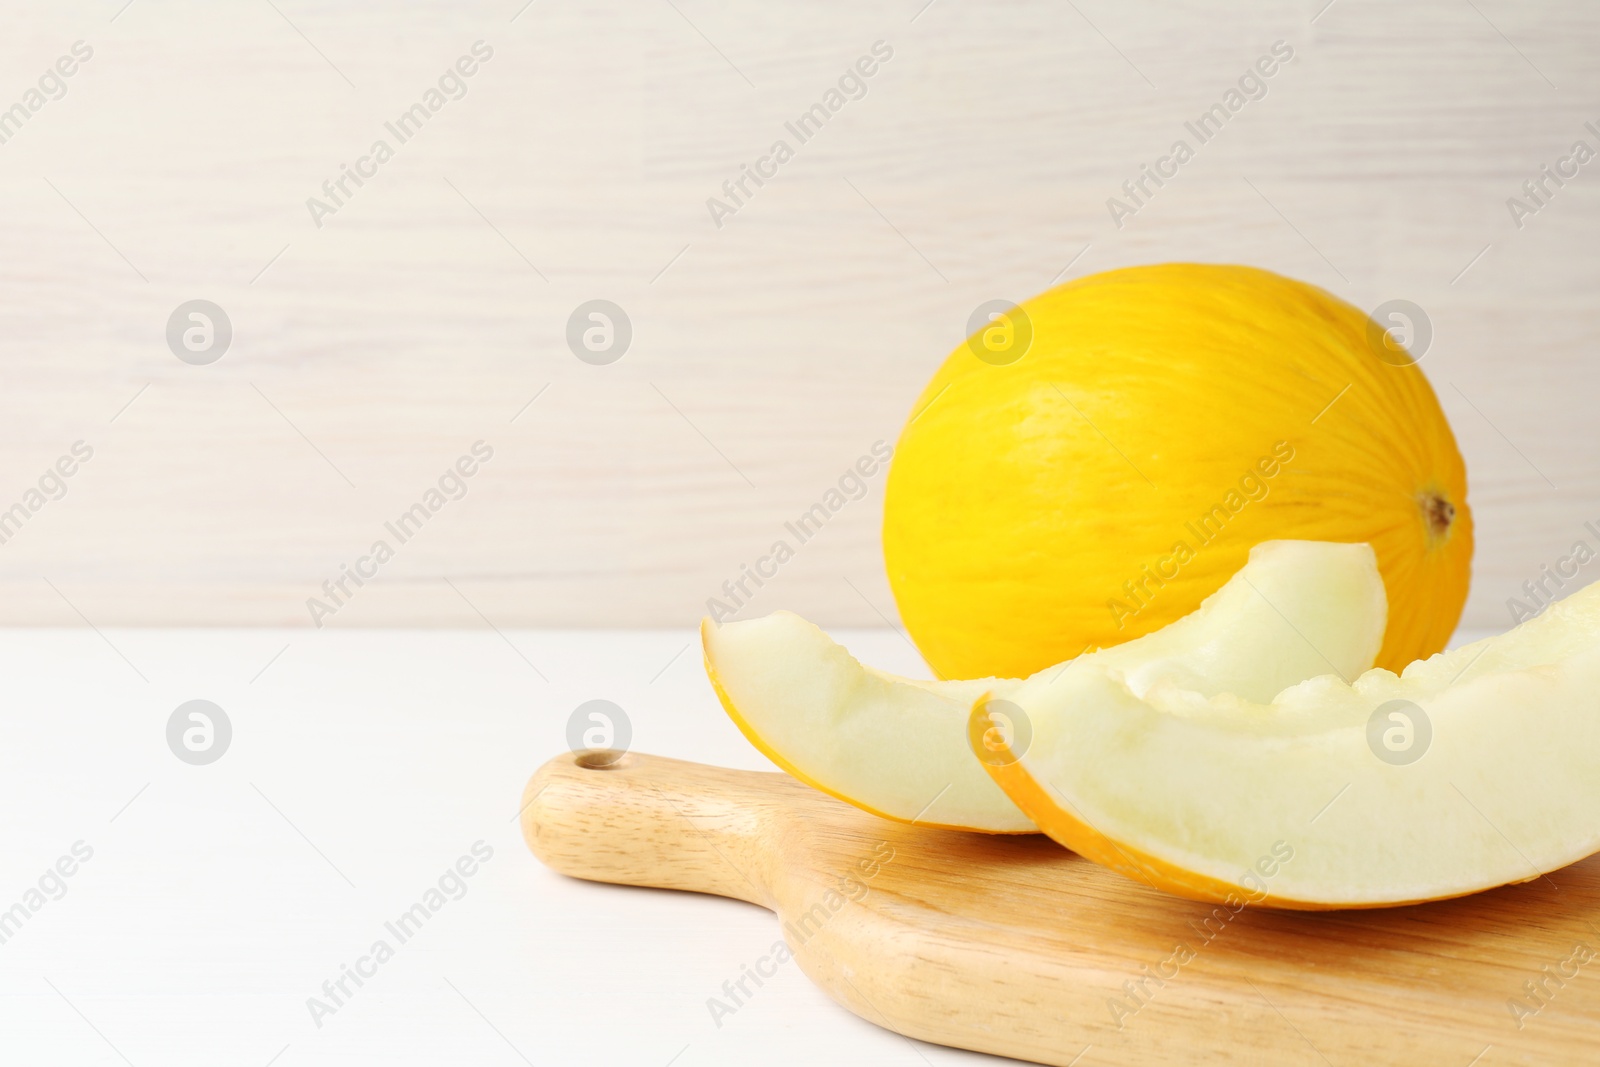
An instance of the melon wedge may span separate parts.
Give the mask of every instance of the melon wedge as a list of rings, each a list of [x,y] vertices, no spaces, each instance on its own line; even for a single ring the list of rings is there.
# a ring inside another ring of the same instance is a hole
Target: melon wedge
[[[973,704],[985,695],[1002,701],[1025,686],[1018,680],[926,681],[903,678],[864,666],[817,627],[786,611],[758,619],[701,628],[707,672],[726,711],[749,740],[778,766],[814,787],[878,815],[919,824],[989,832],[1036,832],[1035,825],[986,774],[969,735]],[[1116,647],[1078,657],[1067,674],[1096,663],[1100,678],[1115,672],[1134,693],[1162,685],[1200,693],[1243,693],[1265,702],[1285,687],[1323,673],[1353,678],[1373,663],[1383,639],[1386,611],[1384,586],[1372,550],[1365,545],[1280,540],[1255,546],[1245,567],[1192,614],[1158,631]],[[1066,664],[1036,674],[1029,692],[1047,692]],[[978,723],[989,728],[996,705],[991,703]],[[1026,723],[1007,723],[1026,734]]]
[[[1066,847],[1156,887],[1195,899],[1302,909],[1376,907],[1447,898],[1542,876],[1600,850],[1600,588],[1590,585],[1508,633],[1413,663],[1399,676],[1372,669],[1351,683],[1331,675],[1300,682],[1263,704],[1256,697],[1201,693],[1168,684],[1145,686],[1128,673],[1080,661],[1055,680],[1032,680],[1007,693],[1031,717],[1031,746],[1013,763],[980,764],[1043,830]]]

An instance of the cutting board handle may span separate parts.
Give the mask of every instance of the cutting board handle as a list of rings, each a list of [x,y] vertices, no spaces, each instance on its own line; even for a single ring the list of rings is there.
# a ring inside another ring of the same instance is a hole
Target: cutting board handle
[[[710,893],[772,907],[767,871],[776,821],[769,818],[782,794],[798,784],[780,774],[739,771],[635,753],[589,752],[556,756],[537,771],[524,790],[521,824],[528,846],[543,863],[562,874],[590,880]]]

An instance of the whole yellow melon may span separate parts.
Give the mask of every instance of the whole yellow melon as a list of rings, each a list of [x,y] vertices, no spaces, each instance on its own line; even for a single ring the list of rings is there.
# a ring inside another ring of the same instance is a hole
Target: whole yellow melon
[[[1166,264],[1111,271],[1066,283],[1001,316],[952,353],[919,398],[898,442],[887,484],[883,535],[888,576],[905,625],[931,667],[944,678],[1023,677],[1093,647],[1109,647],[1158,629],[1190,613],[1245,564],[1251,546],[1276,538],[1369,543],[1375,549],[1388,596],[1389,620],[1378,665],[1395,670],[1442,649],[1455,628],[1468,591],[1473,540],[1464,465],[1434,392],[1414,361],[1366,313],[1318,288],[1260,269],[1222,265]]]

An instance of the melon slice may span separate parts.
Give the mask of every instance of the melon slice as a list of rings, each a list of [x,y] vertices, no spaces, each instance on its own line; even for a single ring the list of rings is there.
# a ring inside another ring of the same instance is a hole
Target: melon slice
[[[977,762],[1046,833],[1072,850],[1159,888],[1195,899],[1305,909],[1387,906],[1453,897],[1542,876],[1600,850],[1600,583],[1583,589],[1505,634],[1410,664],[1401,675],[1374,669],[1350,683],[1331,675],[1303,681],[1263,704],[1256,696],[1204,693],[1161,682],[1151,687],[1129,672],[1080,663],[1053,681],[1036,679],[1006,692],[1032,721],[1031,745],[1012,762]]]
[[[790,774],[829,794],[882,816],[932,826],[993,832],[1035,832],[1037,827],[987,775],[974,754],[1027,731],[1027,724],[1001,701],[1025,684],[1016,680],[924,681],[903,678],[863,666],[822,631],[794,614],[780,612],[760,619],[701,627],[707,672],[729,716],[756,747]],[[1244,693],[1264,702],[1289,685],[1329,672],[1352,679],[1372,664],[1383,641],[1387,601],[1373,552],[1367,545],[1284,541],[1258,544],[1244,568],[1190,615],[1158,631],[1119,646],[1079,657],[1065,674],[1091,663],[1126,680],[1134,693],[1163,684],[1201,693]],[[1035,692],[1046,692],[1068,665],[1054,666],[1034,677]],[[971,707],[985,694],[994,699],[975,717]]]

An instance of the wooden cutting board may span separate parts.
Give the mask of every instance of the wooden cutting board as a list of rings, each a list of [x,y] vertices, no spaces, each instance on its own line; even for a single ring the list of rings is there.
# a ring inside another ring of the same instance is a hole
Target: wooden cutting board
[[[1454,901],[1383,910],[1320,913],[1218,908],[1169,896],[1083,860],[1041,836],[996,837],[919,828],[867,815],[780,774],[743,772],[630,753],[605,770],[566,753],[540,768],[525,791],[522,827],[532,851],[555,871],[585,879],[724,895],[771,908],[802,970],[841,1004],[871,1022],[922,1040],[1051,1064],[1445,1065],[1450,1067],[1600,1063],[1600,865],[1594,857],[1547,878]]]

